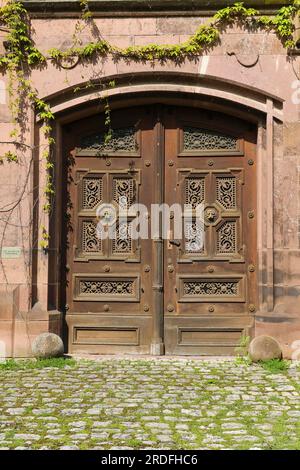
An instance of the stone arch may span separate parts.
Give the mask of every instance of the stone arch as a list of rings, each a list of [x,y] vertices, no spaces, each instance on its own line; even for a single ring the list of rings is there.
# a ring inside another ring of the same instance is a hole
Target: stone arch
[[[258,221],[258,265],[259,303],[257,310],[261,313],[273,311],[273,246],[266,248],[267,240],[271,240],[273,236],[273,121],[282,122],[283,100],[279,97],[268,95],[257,89],[246,87],[232,81],[219,80],[214,77],[203,77],[187,74],[176,74],[157,74],[136,74],[135,78],[130,81],[127,74],[118,77],[118,82],[116,86],[103,92],[94,89],[83,92],[75,97],[73,92],[69,89],[63,90],[53,95],[47,97],[56,116],[54,130],[56,141],[55,157],[56,165],[56,178],[60,178],[61,166],[59,162],[63,160],[61,139],[62,127],[66,124],[99,113],[99,98],[105,96],[109,98],[112,109],[127,107],[133,104],[144,104],[158,101],[180,105],[188,105],[192,107],[207,108],[240,118],[257,125],[257,135],[258,169],[257,173],[258,203],[257,213]],[[58,295],[54,286],[58,283],[58,249],[51,250],[47,261],[37,254],[36,262],[36,277],[33,281],[37,286],[37,298],[45,310],[54,309],[59,309],[57,303]],[[54,217],[55,223],[50,225],[50,234],[57,233],[59,221]],[[267,284],[262,279],[263,273],[267,273]],[[108,82],[116,77],[105,77]],[[264,216],[268,218],[268,225],[263,220]]]

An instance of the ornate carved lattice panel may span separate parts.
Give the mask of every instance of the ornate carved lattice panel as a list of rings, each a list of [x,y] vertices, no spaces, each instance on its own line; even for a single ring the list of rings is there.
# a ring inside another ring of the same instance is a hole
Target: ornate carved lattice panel
[[[191,205],[193,209],[196,209],[197,205],[201,204],[204,200],[205,194],[205,179],[204,177],[200,178],[196,177],[188,177],[185,181],[185,204]]]
[[[133,281],[86,281],[82,280],[80,283],[80,293],[85,294],[107,295],[108,294],[115,295],[113,294],[124,295],[132,294],[133,290]]]
[[[217,254],[233,254],[237,252],[237,238],[236,221],[226,221],[217,231]]]
[[[130,223],[124,222],[119,222],[119,223],[116,228],[115,239],[113,239],[112,244],[112,250],[113,254],[128,254],[132,253],[132,246],[131,227]]]
[[[86,210],[91,210],[95,209],[102,199],[103,184],[102,177],[84,177],[82,180],[82,208]]]
[[[131,178],[121,177],[113,178],[113,200],[118,204],[120,209],[125,210],[129,209],[131,205],[135,202],[136,194],[136,183],[135,179]]]
[[[226,210],[235,210],[237,206],[237,196],[236,192],[237,188],[236,181],[236,177],[232,176],[221,176],[216,178],[216,199],[222,206]]]
[[[107,142],[105,142],[105,134],[93,134],[82,138],[80,143],[81,149],[88,150],[93,150],[99,152],[99,153],[104,152],[118,153],[119,152],[125,153],[136,152],[137,148],[137,144],[134,127],[129,127],[127,128],[121,128],[113,130],[112,138]]]
[[[81,235],[82,245],[82,252],[85,253],[93,253],[97,254],[102,252],[102,241],[101,239],[97,237],[96,228],[97,226],[95,222],[91,221],[83,221],[82,224],[82,231]]]
[[[87,277],[79,275],[75,277],[75,293],[74,300],[101,301],[128,301],[130,302],[139,300],[139,277],[112,277],[108,276],[104,277],[98,276],[87,276]]]
[[[196,281],[188,281],[184,283],[184,294],[188,295],[203,296],[236,296],[238,292],[238,282],[218,282]]]
[[[188,278],[189,277],[179,277],[179,282],[180,302],[197,302],[201,301],[216,302],[221,302],[225,301],[232,302],[240,302],[244,300],[244,277],[234,277],[229,275],[228,277],[204,277],[200,276]]]
[[[196,223],[196,221],[186,221],[184,229],[185,233],[185,252],[193,254],[200,254],[204,252],[204,235],[203,228]]]
[[[232,151],[237,150],[238,141],[235,137],[204,129],[187,126],[183,131],[183,147],[184,151],[215,151],[213,150],[221,151]]]

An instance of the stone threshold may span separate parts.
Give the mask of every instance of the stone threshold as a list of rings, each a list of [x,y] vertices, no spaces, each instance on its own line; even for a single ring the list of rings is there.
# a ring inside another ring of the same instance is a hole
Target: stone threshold
[[[236,356],[188,356],[166,355],[159,356],[151,355],[131,355],[125,354],[105,355],[81,354],[78,353],[74,354],[66,354],[66,357],[71,357],[77,360],[81,359],[95,361],[108,361],[106,360],[119,361],[125,360],[132,361],[150,361],[164,362],[177,361],[188,362],[193,361],[214,362],[218,361],[219,362],[227,361],[232,362],[236,359]]]

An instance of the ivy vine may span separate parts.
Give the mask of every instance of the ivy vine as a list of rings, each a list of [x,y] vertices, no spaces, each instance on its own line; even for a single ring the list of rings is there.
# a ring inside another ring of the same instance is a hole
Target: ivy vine
[[[31,36],[30,23],[30,16],[22,3],[18,1],[9,0],[7,4],[0,8],[0,23],[7,29],[7,35],[5,41],[5,53],[0,59],[0,69],[8,74],[8,85],[9,105],[14,126],[10,136],[15,144],[16,152],[8,151],[0,159],[0,163],[6,162],[18,162],[18,148],[22,149],[23,143],[22,129],[24,117],[22,110],[22,104],[26,103],[35,109],[38,118],[42,123],[42,131],[46,139],[47,144],[42,154],[47,172],[47,180],[44,190],[46,202],[43,207],[45,212],[49,212],[51,207],[51,199],[54,193],[52,174],[53,164],[50,157],[50,148],[55,142],[51,135],[51,126],[54,116],[48,103],[39,97],[37,92],[30,80],[31,70],[38,68],[45,67],[48,61],[54,62],[58,67],[67,68],[65,65],[94,60],[100,57],[112,56],[116,59],[122,59],[138,61],[170,60],[179,62],[196,56],[211,49],[219,43],[221,33],[229,26],[237,24],[249,30],[263,29],[275,33],[287,49],[296,46],[293,36],[295,28],[294,23],[295,16],[300,13],[300,0],[293,0],[290,5],[282,7],[272,16],[261,15],[259,11],[253,8],[247,8],[242,1],[221,9],[205,24],[201,25],[187,41],[176,45],[164,45],[152,44],[122,48],[117,47],[104,40],[92,41],[82,46],[75,38],[80,28],[76,25],[73,44],[66,52],[54,47],[45,54],[40,52],[35,45]],[[108,142],[112,136],[109,102],[104,96],[104,104],[105,124],[108,130],[104,141]],[[81,12],[80,20],[86,22],[91,21],[92,17],[87,0],[80,0]],[[49,237],[43,225],[42,230],[42,242],[44,249],[48,242]],[[78,92],[82,88],[76,87],[74,93]],[[110,82],[109,87],[114,86],[114,82]]]
[[[56,48],[48,50],[48,58],[58,61],[65,59],[66,60],[75,56],[81,60],[92,59],[98,56],[106,56],[110,53],[116,57],[146,61],[155,59],[166,60],[182,60],[188,57],[198,55],[218,44],[220,38],[220,34],[229,25],[236,23],[249,29],[254,29],[263,28],[268,31],[275,33],[287,49],[295,46],[293,35],[295,27],[294,22],[294,16],[300,12],[300,0],[294,0],[291,5],[279,9],[273,17],[260,15],[259,11],[253,8],[246,8],[242,2],[238,2],[231,6],[226,7],[218,11],[207,24],[201,25],[191,37],[184,43],[173,45],[164,45],[150,44],[143,46],[133,46],[125,48],[119,48],[104,40],[89,43],[81,47],[71,47],[66,51],[62,51]],[[81,2],[81,4],[87,5],[87,2]],[[89,11],[88,18],[92,15]]]

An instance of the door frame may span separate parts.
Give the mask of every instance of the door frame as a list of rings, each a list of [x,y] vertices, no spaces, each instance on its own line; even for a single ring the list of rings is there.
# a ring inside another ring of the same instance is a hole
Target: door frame
[[[111,103],[112,109],[130,107],[134,102],[135,106],[159,102],[165,104],[199,108],[222,112],[226,114],[235,116],[256,124],[257,128],[257,197],[258,205],[257,209],[258,259],[258,306],[256,316],[272,311],[274,300],[273,271],[273,146],[274,107],[272,98],[267,98],[267,115],[253,109],[251,110],[233,106],[230,102],[219,101],[200,96],[196,103],[193,95],[184,93],[169,94],[164,92],[148,93],[142,93],[138,96],[130,95],[112,98]],[[47,310],[60,312],[63,301],[60,285],[61,267],[63,263],[62,242],[62,225],[58,216],[61,210],[61,204],[60,197],[56,197],[54,209],[48,221],[49,225],[50,241],[46,260],[44,256],[41,263],[41,254],[36,254],[33,265],[33,286],[36,286],[36,297]],[[60,196],[62,187],[62,163],[65,157],[62,149],[63,137],[63,128],[66,124],[94,114],[99,113],[99,105],[94,103],[79,110],[77,109],[59,114],[55,123],[53,132],[57,145],[54,157],[55,165],[55,173],[54,182]],[[161,355],[161,345],[152,353]],[[63,327],[63,337],[66,341],[66,328]],[[37,127],[37,142],[41,133]],[[249,333],[254,334],[254,324]],[[36,178],[40,179],[41,168]],[[267,224],[264,223],[267,216]],[[267,197],[261,198],[266,195],[267,187]],[[267,274],[267,281],[264,279]],[[42,265],[42,270],[38,268]]]

